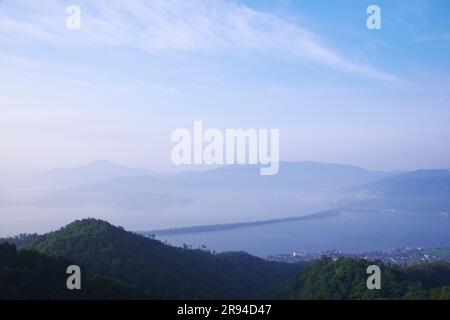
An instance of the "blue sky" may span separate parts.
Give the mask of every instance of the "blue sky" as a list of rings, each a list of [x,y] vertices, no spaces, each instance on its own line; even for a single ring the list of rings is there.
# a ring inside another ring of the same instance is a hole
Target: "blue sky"
[[[347,163],[373,169],[387,170],[450,167],[450,2],[443,0],[382,1],[339,0],[333,1],[249,0],[245,1],[207,0],[127,1],[42,1],[2,0],[0,4],[0,123],[1,171],[43,170],[47,168],[78,165],[97,159],[104,159],[161,170],[171,170],[170,151],[170,133],[178,127],[191,128],[194,120],[202,120],[205,127],[228,128],[279,128],[281,136],[281,157],[285,160],[310,160]],[[381,7],[382,30],[368,30],[366,9],[371,3]],[[81,9],[81,30],[67,30],[67,5],[79,5]]]

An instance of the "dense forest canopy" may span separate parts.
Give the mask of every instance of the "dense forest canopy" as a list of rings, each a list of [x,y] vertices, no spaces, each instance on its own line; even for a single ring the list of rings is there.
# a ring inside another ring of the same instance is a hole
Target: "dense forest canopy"
[[[243,252],[211,253],[205,250],[172,247],[155,240],[132,233],[103,221],[92,219],[85,219],[72,223],[57,231],[40,236],[23,237],[16,242],[22,246],[20,250],[13,244],[6,243],[0,244],[0,299],[90,299],[97,298],[112,299],[117,298],[140,299],[221,299],[225,298],[236,299],[390,299],[450,299],[450,263],[426,263],[409,267],[395,266],[358,259],[332,259],[324,258],[309,264],[289,264],[266,261]],[[83,282],[82,290],[69,291],[66,287],[66,267],[75,263],[82,268]],[[366,284],[368,266],[374,263],[380,265],[382,272],[382,290],[368,290]]]

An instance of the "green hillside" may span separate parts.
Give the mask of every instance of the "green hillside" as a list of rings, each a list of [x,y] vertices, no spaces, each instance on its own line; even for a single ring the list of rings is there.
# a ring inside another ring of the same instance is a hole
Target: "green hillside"
[[[424,263],[408,267],[387,265],[375,261],[382,269],[382,290],[367,290],[367,266],[374,263],[361,259],[340,259],[336,261],[325,258],[309,264],[288,264],[271,262],[240,252],[214,254],[206,251],[177,248],[127,231],[100,220],[86,219],[72,223],[57,231],[40,236],[22,237],[18,241],[23,247],[19,251],[14,244],[0,244],[0,299],[150,299],[251,299],[255,298],[292,299],[450,299],[450,263]],[[82,268],[83,283],[81,291],[70,291],[66,289],[66,267],[75,263]]]
[[[71,291],[67,289],[66,284],[67,277],[66,270],[68,266],[73,264],[73,262],[64,258],[49,257],[35,251],[25,250],[18,251],[15,245],[3,243],[0,246],[0,300],[11,299],[98,299],[106,297],[109,298],[146,298],[146,293],[138,288],[101,277],[92,277],[82,281],[82,291]]]
[[[134,285],[144,290],[153,298],[257,298],[263,292],[293,276],[295,272],[300,270],[302,266],[269,262],[242,252],[215,254],[200,250],[191,250],[173,247],[145,237],[125,231],[121,228],[113,226],[106,222],[93,219],[87,219],[75,222],[57,231],[42,236],[32,241],[24,247],[31,250],[35,250],[52,257],[64,257],[83,265],[90,276],[99,276]]]
[[[292,279],[272,292],[272,298],[285,299],[401,299],[450,299],[450,265],[446,263],[424,264],[407,267],[385,265],[377,263],[381,268],[381,290],[368,290],[366,284],[367,276],[366,271],[368,266],[375,263],[360,259],[346,259],[342,258],[336,261],[328,258],[323,258],[313,264],[303,273],[299,273]]]

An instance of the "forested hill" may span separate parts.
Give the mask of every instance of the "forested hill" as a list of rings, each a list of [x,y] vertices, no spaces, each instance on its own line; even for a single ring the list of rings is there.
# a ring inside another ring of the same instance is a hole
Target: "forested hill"
[[[66,282],[68,276],[66,272],[68,266],[73,264],[73,262],[64,258],[49,257],[36,251],[26,250],[17,250],[15,245],[6,243],[0,243],[0,300],[15,299],[33,299],[37,300],[46,299],[114,299],[118,298],[127,299],[140,299],[149,296],[144,290],[109,279],[95,276],[88,279],[83,279],[82,284],[83,291],[71,291],[67,289]]]
[[[375,263],[360,259],[350,259],[342,258],[336,261],[329,258],[323,258],[312,264],[304,273],[299,273],[295,277],[272,292],[271,297],[278,299],[394,299],[450,299],[450,264],[444,263],[421,264],[408,267],[385,265],[377,263],[381,268],[381,290],[368,290],[366,285],[367,275],[366,271],[368,266]]]
[[[242,298],[309,299],[450,299],[450,264],[443,263],[433,264],[426,263],[410,267],[392,266],[376,262],[382,269],[381,290],[368,290],[366,284],[367,276],[367,266],[374,263],[361,259],[340,259],[336,261],[324,258],[308,265],[276,263],[257,258],[243,252],[235,252],[215,254],[206,251],[177,248],[124,230],[101,220],[88,219],[74,222],[59,230],[45,235],[21,238],[22,249],[18,251],[14,244],[0,244],[0,299],[91,299],[95,298],[112,299],[116,298],[137,299],[223,299]],[[83,288],[80,292],[66,290],[66,267],[75,263],[82,268]]]
[[[136,286],[148,291],[150,296],[154,298],[255,298],[272,287],[288,279],[301,269],[301,266],[270,262],[241,252],[214,254],[201,250],[189,250],[170,246],[162,243],[127,231],[103,221],[92,219],[87,219],[74,222],[59,230],[39,237],[26,245],[26,249],[38,251],[48,256],[57,257],[64,257],[84,266],[90,276],[100,276]]]

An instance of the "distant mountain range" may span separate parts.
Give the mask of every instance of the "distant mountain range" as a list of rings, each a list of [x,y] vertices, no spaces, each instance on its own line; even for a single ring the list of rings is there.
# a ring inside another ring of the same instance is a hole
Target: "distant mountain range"
[[[43,189],[58,188],[58,189],[90,184],[115,178],[125,176],[155,176],[156,172],[141,168],[134,168],[121,165],[108,161],[98,160],[80,167],[68,168],[59,168],[48,171],[34,177],[34,186]]]
[[[156,178],[141,176],[134,176],[132,177],[124,177],[102,182],[98,182],[77,187],[47,190],[36,193],[32,196],[27,204],[35,207],[44,208],[60,208],[90,206],[89,205],[114,207],[124,209],[137,210],[155,210],[177,205],[188,205],[193,201],[186,197],[174,195],[162,192],[159,182]],[[139,181],[145,181],[146,185],[142,186]]]
[[[269,192],[279,190],[297,190],[306,193],[327,191],[367,183],[393,175],[394,173],[371,171],[352,166],[336,164],[326,164],[311,162],[281,162],[280,167],[280,173],[274,176],[260,176],[258,166],[228,166],[217,169],[199,172],[186,172],[170,174],[159,174],[142,168],[131,168],[105,161],[97,161],[81,167],[61,169],[55,169],[35,177],[30,181],[26,182],[28,189],[32,188],[33,192],[24,193],[20,198],[19,204],[28,204],[34,206],[52,206],[56,207],[91,204],[101,204],[122,205],[126,207],[132,207],[155,208],[175,204],[189,203],[189,196],[198,200],[206,194],[216,193],[218,194],[240,192]],[[5,201],[0,199],[0,206],[12,201]]]
[[[225,166],[220,168],[198,172],[193,171],[162,175],[145,169],[131,168],[104,161],[97,161],[79,168],[55,169],[43,174],[41,178],[49,185],[61,187],[83,185],[126,177],[130,177],[131,181],[137,176],[148,179],[147,186],[158,183],[163,187],[179,185],[179,187],[191,187],[207,189],[213,188],[217,189],[238,188],[274,188],[316,190],[330,190],[368,183],[397,174],[397,172],[372,171],[353,166],[338,164],[329,164],[314,162],[281,162],[279,174],[272,176],[260,176],[259,171],[259,166],[253,165],[247,165]],[[137,183],[143,183],[146,179],[140,179]],[[126,184],[128,179],[119,179]],[[154,177],[160,177],[158,182]]]
[[[278,174],[271,176],[260,176],[258,166],[245,165],[233,166],[228,166],[212,170],[205,171],[198,173],[181,174],[175,177],[183,186],[216,190],[299,190],[307,192],[324,192],[351,186],[368,183],[374,181],[397,174],[397,172],[393,172],[371,171],[353,166],[338,164],[329,164],[314,162],[281,162]]]
[[[372,171],[348,165],[311,162],[281,162],[279,174],[272,176],[260,176],[259,167],[250,165],[228,166],[210,170],[163,174],[140,168],[131,168],[106,161],[97,161],[82,167],[52,170],[27,181],[27,189],[7,188],[0,192],[0,207],[7,208],[26,207],[27,211],[47,209],[65,210],[75,215],[77,210],[85,216],[97,216],[98,212],[116,212],[117,216],[132,215],[137,224],[149,229],[188,225],[225,224],[236,221],[247,222],[300,216],[344,206],[386,208],[431,213],[449,210],[449,170],[423,170],[415,172],[392,172]]]
[[[444,170],[417,170],[419,171],[410,172],[383,179],[361,186],[349,188],[349,191],[354,192],[354,196],[350,201],[351,204],[365,207],[371,207],[425,213],[439,213],[446,214],[450,213],[450,171]]]

